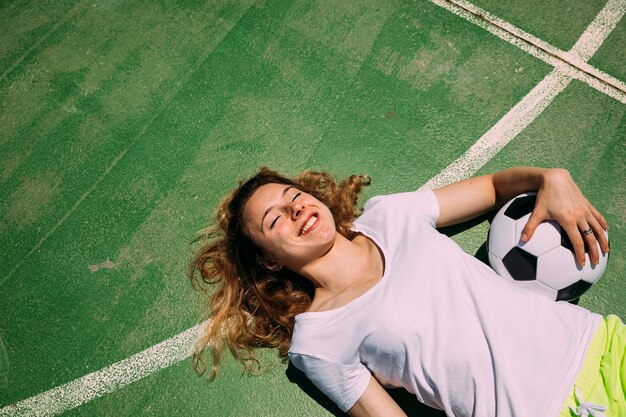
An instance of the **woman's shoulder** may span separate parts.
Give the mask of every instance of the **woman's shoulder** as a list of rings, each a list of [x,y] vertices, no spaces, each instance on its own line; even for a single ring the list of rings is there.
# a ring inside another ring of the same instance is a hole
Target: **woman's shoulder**
[[[371,198],[365,203],[363,212],[361,216],[354,221],[355,229],[359,231],[365,231],[371,233],[376,230],[404,228],[417,221],[426,220],[431,226],[435,226],[439,213],[439,208],[436,196],[432,190],[428,189],[420,189],[420,190],[390,194],[380,195]]]
[[[390,207],[393,207],[397,209],[404,207],[410,208],[411,211],[423,209],[431,209],[437,205],[437,199],[432,189],[419,189],[418,190],[385,194],[378,195],[368,199],[364,205],[364,214],[369,211],[384,210]]]

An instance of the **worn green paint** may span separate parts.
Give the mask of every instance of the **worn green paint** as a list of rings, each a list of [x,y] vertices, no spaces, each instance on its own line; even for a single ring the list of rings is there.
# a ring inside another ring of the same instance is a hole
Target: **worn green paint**
[[[374,179],[364,196],[416,188],[453,161],[493,125],[551,70],[549,66],[477,27],[426,1],[317,2],[299,1],[263,2],[94,3],[69,2],[5,3],[0,8],[0,40],[0,334],[7,353],[8,371],[0,360],[0,406],[24,399],[130,356],[195,324],[202,306],[184,276],[193,233],[206,225],[214,207],[226,191],[263,164],[293,174],[305,168],[327,169],[338,174],[369,173]],[[580,302],[594,311],[626,315],[623,282],[624,171],[625,106],[576,81],[529,127],[480,172],[521,164],[567,167],[610,222],[613,253],[607,274]],[[186,361],[72,411],[68,415],[325,415],[329,414],[288,381],[273,352],[262,354],[273,367],[262,378],[241,377],[237,366],[229,359],[217,381],[209,384],[198,379]],[[478,5],[561,48],[568,49],[604,3],[582,2],[564,12],[553,4],[478,1]],[[618,57],[625,31],[623,21],[590,62],[616,77],[625,78]],[[453,237],[467,250],[475,254],[486,239],[486,222]]]
[[[626,48],[623,46],[626,45],[626,25],[622,17],[622,22],[614,29],[598,51],[589,61],[590,64],[595,66],[611,76],[615,77],[623,83],[626,78],[626,67],[624,63],[626,60]]]
[[[571,48],[584,30],[593,20],[606,2],[602,0],[579,1],[566,4],[557,0],[529,0],[521,2],[494,0],[478,0],[470,2],[477,6],[525,31],[562,50],[567,51]]]

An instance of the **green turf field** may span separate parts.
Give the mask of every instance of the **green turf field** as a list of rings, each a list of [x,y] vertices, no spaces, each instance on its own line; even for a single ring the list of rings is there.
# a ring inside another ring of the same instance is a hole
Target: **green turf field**
[[[473,6],[459,0],[283,1],[150,1],[2,1],[0,12],[0,415],[137,416],[328,416],[335,412],[323,399],[306,394],[272,351],[262,354],[271,369],[261,377],[243,377],[229,358],[215,382],[209,383],[194,374],[187,352],[202,308],[185,275],[194,233],[208,224],[215,204],[240,180],[265,164],[291,175],[303,169],[326,169],[340,176],[365,172],[374,178],[363,197],[418,188],[433,178],[459,179],[516,165],[557,166],[568,168],[584,192],[609,221],[612,253],[606,275],[580,300],[580,305],[602,314],[614,313],[626,320],[625,248],[626,74],[626,0],[543,1],[477,0],[472,4],[491,13],[462,15]],[[487,221],[453,236],[472,255],[486,242]],[[442,414],[418,408],[425,416]],[[487,137],[501,145],[480,142]],[[413,404],[399,392],[403,404]]]

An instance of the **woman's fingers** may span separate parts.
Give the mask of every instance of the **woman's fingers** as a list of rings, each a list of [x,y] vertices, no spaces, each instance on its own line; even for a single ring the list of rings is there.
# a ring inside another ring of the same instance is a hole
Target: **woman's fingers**
[[[605,253],[608,252],[608,242],[604,232],[604,228],[598,220],[594,217],[590,217],[586,220],[580,220],[577,224],[576,228],[570,227],[566,230],[572,242],[576,256],[577,261],[581,266],[585,264],[585,247],[587,250],[591,264],[598,265],[600,258],[600,250]]]
[[[593,205],[589,204],[590,210],[595,219],[597,220],[604,230],[608,230],[609,226],[608,223],[602,215]]]
[[[585,243],[582,236],[581,232],[576,224],[562,225],[561,226],[566,232],[572,244],[575,254],[576,262],[581,266],[585,266]]]
[[[553,169],[546,172],[543,185],[538,191],[536,206],[527,224],[523,230],[521,240],[528,241],[532,236],[536,228],[543,220],[550,219],[557,221],[566,232],[572,243],[577,263],[581,266],[585,264],[585,245],[587,248],[591,264],[598,264],[600,257],[600,250],[606,254],[609,249],[605,230],[608,230],[608,223],[600,213],[583,195],[567,171],[559,169]]]
[[[594,228],[594,232],[600,244],[601,250],[605,253],[609,252],[608,240],[604,232],[604,231],[608,231],[608,227],[609,227],[608,223],[601,214],[600,212],[590,205],[590,209],[592,214],[594,218],[598,223],[602,230],[597,227]]]
[[[579,226],[580,232],[582,236],[585,243],[584,247],[588,250],[590,262],[595,265],[599,262],[599,254],[596,236],[595,236],[593,227],[589,226],[585,228],[585,224],[589,224],[586,222],[581,226]]]
[[[535,207],[529,219],[523,229],[521,234],[521,238],[520,238],[522,242],[528,242],[532,237],[536,228],[542,223],[546,218],[542,211],[536,207]]]

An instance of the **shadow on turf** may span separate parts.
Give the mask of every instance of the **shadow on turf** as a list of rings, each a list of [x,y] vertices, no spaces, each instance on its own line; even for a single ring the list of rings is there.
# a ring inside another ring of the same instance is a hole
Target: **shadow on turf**
[[[290,362],[286,371],[286,375],[290,382],[297,384],[299,388],[326,410],[333,415],[339,417],[347,416],[347,414],[343,413],[338,407],[309,380],[303,372],[299,370]],[[387,391],[409,417],[416,417],[420,416],[427,417],[446,417],[444,412],[430,408],[420,403],[414,395],[403,389],[389,389]]]

